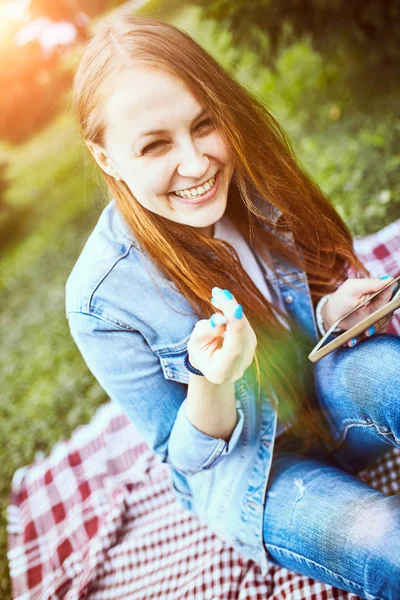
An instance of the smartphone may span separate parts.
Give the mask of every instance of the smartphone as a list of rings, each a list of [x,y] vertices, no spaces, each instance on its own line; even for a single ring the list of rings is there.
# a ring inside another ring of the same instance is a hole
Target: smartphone
[[[359,312],[361,308],[371,302],[377,297],[390,287],[394,287],[396,282],[400,282],[400,274],[382,288],[373,294],[359,305],[335,321],[323,337],[308,355],[308,359],[312,362],[316,362],[334,350],[366,330],[389,314],[400,308],[400,288],[392,292],[391,297],[385,305],[373,312],[349,329],[344,331],[333,340],[327,343],[327,340],[333,330],[336,326],[340,327],[340,323],[351,314]]]

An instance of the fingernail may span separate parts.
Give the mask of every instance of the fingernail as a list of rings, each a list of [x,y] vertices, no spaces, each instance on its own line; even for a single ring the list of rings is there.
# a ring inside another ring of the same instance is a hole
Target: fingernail
[[[353,337],[350,343],[351,343],[351,346],[353,346],[358,342],[358,338],[356,336],[354,339]]]
[[[236,319],[240,319],[242,318],[243,310],[242,305],[239,304],[235,309],[234,311],[234,315]]]
[[[233,299],[233,295],[232,294],[229,290],[225,289],[224,288],[223,293],[225,297],[225,298],[230,300]]]
[[[212,290],[212,294],[213,296],[217,296],[222,293],[222,289],[218,287],[213,287]]]
[[[386,275],[379,278],[382,280],[386,280],[384,279],[392,278],[392,276],[388,275]]]
[[[216,304],[217,300],[213,297],[211,297],[211,302],[212,304]]]
[[[399,287],[399,283],[396,283],[396,284],[393,289],[393,291],[396,291]]]
[[[374,334],[376,330],[376,327],[375,326],[371,326],[367,331],[367,333],[369,336]]]
[[[220,313],[216,313],[210,316],[210,323],[212,327],[215,327],[219,325],[225,324],[227,320],[225,316]]]

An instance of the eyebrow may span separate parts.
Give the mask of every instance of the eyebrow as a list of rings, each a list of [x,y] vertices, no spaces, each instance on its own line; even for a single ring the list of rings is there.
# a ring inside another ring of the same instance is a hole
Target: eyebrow
[[[156,130],[153,130],[145,132],[140,134],[135,143],[137,143],[141,138],[146,137],[152,135],[156,135],[161,134],[168,133],[168,130],[164,129],[160,129]],[[202,108],[198,115],[193,119],[193,123],[195,122],[205,114],[208,112],[205,108]]]

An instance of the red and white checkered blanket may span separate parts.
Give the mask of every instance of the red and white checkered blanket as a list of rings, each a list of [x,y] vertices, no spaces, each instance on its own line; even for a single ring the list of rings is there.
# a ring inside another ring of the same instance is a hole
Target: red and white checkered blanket
[[[8,512],[9,562],[14,600],[75,600],[86,598],[93,600],[151,599],[164,600],[198,599],[281,600],[354,600],[358,597],[271,564],[267,578],[262,577],[258,565],[242,557],[218,538],[192,514],[181,507],[171,490],[168,466],[160,463],[131,423],[114,403],[110,402],[100,407],[89,424],[77,428],[70,440],[59,442],[49,456],[17,471],[13,479]],[[376,234],[354,240],[355,251],[374,276],[400,274],[400,219]],[[390,449],[371,469],[358,474],[368,483],[388,494],[400,494],[400,449]],[[396,311],[388,332],[400,334],[400,311]]]

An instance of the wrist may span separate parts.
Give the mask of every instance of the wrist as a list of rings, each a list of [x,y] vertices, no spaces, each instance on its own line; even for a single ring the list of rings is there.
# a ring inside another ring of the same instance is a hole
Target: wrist
[[[322,310],[328,299],[328,295],[325,295],[319,299],[316,306],[315,313],[316,320],[318,331],[321,336],[324,336],[326,332],[325,325],[323,318]]]
[[[328,295],[328,299],[327,299],[322,307],[321,313],[322,317],[323,326],[326,332],[330,328],[333,322],[330,317],[329,314],[329,309],[330,295]]]
[[[188,353],[187,351],[184,360],[184,364],[187,370],[198,377],[204,377],[204,374],[196,367],[190,362]]]
[[[316,311],[316,318],[319,331],[323,337],[331,327],[334,321],[331,317],[329,310],[330,308],[329,304],[332,293],[330,293],[320,298],[317,304]],[[342,331],[340,327],[337,326],[331,333],[336,333]]]

